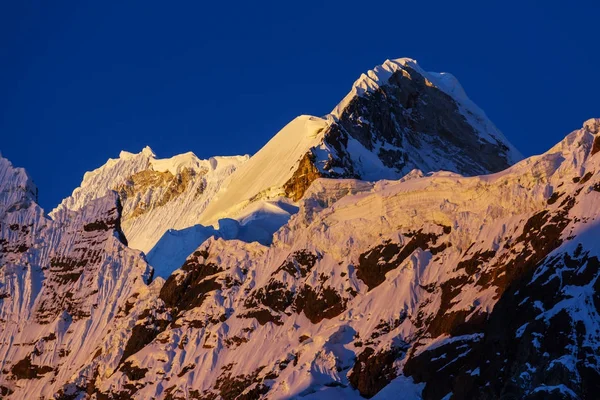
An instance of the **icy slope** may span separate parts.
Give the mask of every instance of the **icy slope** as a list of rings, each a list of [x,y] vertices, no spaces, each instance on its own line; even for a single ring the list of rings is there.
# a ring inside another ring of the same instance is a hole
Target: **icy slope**
[[[5,212],[8,205],[18,204],[25,202],[37,201],[37,188],[27,173],[23,168],[14,168],[11,163],[0,154],[0,207],[2,207],[2,211]]]
[[[202,218],[205,222],[216,222],[220,217],[236,215],[239,208],[243,209],[248,203],[263,199],[285,197],[284,183],[289,180],[294,171],[298,166],[298,162],[305,154],[311,148],[319,145],[323,138],[323,132],[328,126],[328,121],[321,118],[308,116],[299,116],[288,124],[231,176],[224,185],[223,189],[208,207]]]
[[[2,341],[5,374],[0,379],[1,390],[17,400],[55,393],[65,398],[252,399],[398,397],[433,399],[546,398],[594,398],[600,381],[599,290],[600,257],[597,241],[600,206],[600,120],[591,120],[544,154],[524,160],[503,172],[469,178],[442,171],[426,176],[416,171],[397,181],[366,182],[350,179],[317,179],[299,203],[299,211],[277,232],[272,246],[210,238],[169,279],[146,286],[143,260],[119,243],[118,219],[106,199],[68,218],[59,213],[55,217],[69,234],[50,241],[52,250],[81,261],[90,254],[78,252],[82,245],[101,244],[113,266],[100,268],[93,254],[90,267],[68,262],[34,270],[49,277],[42,281],[52,289],[18,290],[15,282],[1,304],[3,321],[16,321],[7,311],[22,307],[20,321],[52,322],[32,330],[6,329]],[[28,271],[18,250],[20,229],[6,230],[14,271]],[[32,291],[45,300],[64,295],[65,312],[24,301]],[[78,352],[62,364],[59,352],[75,346]],[[117,282],[123,282],[119,294],[109,289]],[[0,281],[14,282],[12,272]],[[42,257],[31,264],[47,265]],[[72,286],[93,280],[92,286]],[[85,290],[69,297],[75,287]],[[95,219],[92,230],[85,229]]]

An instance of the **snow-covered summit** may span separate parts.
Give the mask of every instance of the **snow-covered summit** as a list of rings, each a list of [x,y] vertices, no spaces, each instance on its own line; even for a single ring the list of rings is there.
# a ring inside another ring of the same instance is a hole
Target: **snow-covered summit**
[[[584,122],[583,127],[593,134],[597,134],[600,133],[600,118],[591,118]]]
[[[408,66],[419,71],[420,73],[424,73],[418,65],[416,60],[409,58],[401,58],[393,60],[387,60],[382,64],[377,66],[363,74],[354,82],[350,91],[338,105],[334,108],[330,114],[338,118],[348,104],[354,97],[363,95],[368,92],[374,92],[387,84],[392,75],[397,72],[403,70],[403,67]]]
[[[151,146],[146,146],[138,153],[133,153],[123,150],[119,153],[119,159],[129,159],[134,157],[137,155],[139,155],[147,157],[155,158],[156,156],[154,152],[150,147]]]

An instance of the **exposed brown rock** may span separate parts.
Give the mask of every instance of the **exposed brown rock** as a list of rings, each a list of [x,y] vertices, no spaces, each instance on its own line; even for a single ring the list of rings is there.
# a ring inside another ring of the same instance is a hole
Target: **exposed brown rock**
[[[247,308],[256,308],[261,304],[270,308],[275,311],[282,312],[286,310],[292,303],[294,299],[294,293],[287,289],[287,285],[279,281],[272,278],[266,286],[250,293],[243,305]]]
[[[561,196],[565,194],[562,192],[554,192],[547,201],[547,204],[551,205],[556,203]]]
[[[244,337],[240,336],[232,336],[234,337],[226,338],[224,341],[227,347],[232,348],[238,347],[239,346],[244,343],[248,343],[248,339]]]
[[[354,366],[348,378],[353,387],[357,389],[362,396],[368,398],[372,397],[398,376],[398,372],[393,365],[395,360],[400,357],[403,352],[401,348],[393,348],[389,350],[376,353],[373,348],[367,347],[358,357]]]
[[[126,375],[129,380],[139,380],[143,379],[148,371],[148,368],[141,368],[133,365],[133,361],[127,361],[121,365],[120,371]]]
[[[402,247],[398,244],[388,241],[369,250],[359,256],[359,262],[357,268],[357,277],[363,281],[368,287],[370,291],[385,281],[385,275],[390,271],[396,268],[418,248],[424,250],[428,249],[431,243],[435,244],[439,235],[431,233],[424,233],[420,230],[410,234],[411,240]]]
[[[206,263],[204,253],[196,251],[193,255],[189,257],[181,268],[183,274],[174,274],[169,277],[161,289],[159,297],[165,302],[166,306],[175,308],[179,311],[186,310],[197,307],[201,305],[207,293],[216,290],[221,289],[221,285],[214,279],[205,279],[222,271],[220,267],[213,263]]]
[[[299,163],[298,167],[294,172],[291,178],[283,186],[286,196],[294,201],[298,201],[303,195],[313,181],[322,176],[314,164],[314,156],[311,152],[307,152],[302,158]]]
[[[315,265],[317,261],[322,258],[320,255],[311,253],[310,251],[304,249],[296,251],[290,255],[278,269],[274,271],[272,275],[275,275],[283,270],[296,277],[306,277]]]
[[[126,344],[119,364],[121,364],[131,355],[136,353],[153,340],[168,327],[170,321],[154,318],[149,309],[147,315],[140,316],[140,319],[144,319],[148,318],[148,320],[143,323],[134,325],[129,338]]]
[[[178,377],[182,377],[184,375],[189,371],[194,369],[196,366],[196,364],[192,364],[194,363],[187,365],[184,367],[182,369],[177,375]]]
[[[589,171],[581,178],[581,179],[579,183],[581,184],[585,184],[586,183],[590,180],[593,175],[593,172]]]
[[[161,198],[157,200],[155,204],[148,204],[141,202],[136,207],[126,218],[135,218],[147,212],[155,207],[160,207],[166,204],[180,195],[186,190],[192,180],[197,178],[196,171],[190,168],[184,168],[179,174],[173,175],[170,171],[160,172],[161,171],[147,170],[141,171],[129,177],[127,181],[115,188],[121,199],[124,203],[130,198],[134,198],[139,193],[144,193],[151,188],[166,188]]]
[[[264,309],[257,309],[259,310],[254,310],[247,312],[244,314],[238,315],[238,318],[254,318],[258,321],[260,325],[264,325],[269,322],[271,322],[277,325],[283,325],[283,322],[281,322],[281,318],[277,315],[271,314],[268,310]]]
[[[13,393],[14,391],[8,387],[1,385],[0,386],[0,396],[5,397],[7,397]]]
[[[464,269],[467,274],[472,275],[478,271],[480,266],[486,263],[495,256],[496,252],[492,250],[487,251],[479,251],[473,255],[470,259],[464,260],[457,264],[456,270]]]
[[[298,313],[303,312],[306,316],[314,325],[325,319],[331,319],[341,314],[346,308],[346,300],[341,297],[333,288],[327,287],[316,290],[308,285],[304,285],[300,290],[294,302],[294,310]]]
[[[477,366],[478,361],[477,357],[480,345],[478,340],[463,339],[454,341],[431,350],[424,351],[417,356],[410,358],[406,363],[403,370],[404,374],[410,376],[416,383],[427,382],[422,394],[424,400],[440,400],[449,393],[461,390],[460,384],[466,384],[465,379],[469,378],[473,381],[475,377],[466,373],[458,374],[467,370],[474,370]]]
[[[55,370],[52,367],[46,366],[40,366],[36,365],[31,362],[31,355],[29,355],[13,365],[11,369],[12,374],[18,379],[37,379],[46,374]]]
[[[595,155],[596,153],[600,152],[600,135],[597,135],[594,140],[593,145],[591,151],[591,156]]]
[[[264,368],[265,367],[260,367],[248,375],[231,376],[233,375],[226,370],[221,374],[217,380],[215,387],[219,392],[222,399],[227,400],[257,400],[269,391],[269,387],[262,384],[264,377],[259,377],[259,375]]]

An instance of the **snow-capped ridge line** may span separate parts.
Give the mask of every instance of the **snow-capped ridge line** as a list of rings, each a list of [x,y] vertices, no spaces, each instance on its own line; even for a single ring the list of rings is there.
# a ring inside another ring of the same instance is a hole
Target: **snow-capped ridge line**
[[[33,180],[25,168],[14,166],[11,161],[5,158],[0,153],[0,204],[8,205],[20,200],[26,199],[37,203],[37,197],[38,189]]]
[[[72,209],[77,209],[83,206],[83,202],[74,201],[73,198],[80,196],[83,188],[98,185],[98,177],[105,174],[110,175],[112,180],[96,188],[101,191],[108,190],[107,183],[111,183],[115,186],[128,177],[135,173],[148,168],[160,172],[169,172],[175,175],[185,168],[189,168],[200,171],[204,168],[211,170],[215,170],[219,168],[227,168],[246,161],[249,157],[248,155],[232,156],[217,156],[206,159],[200,159],[191,151],[175,155],[168,158],[157,158],[155,153],[148,145],[137,153],[122,150],[117,158],[109,158],[106,163],[95,169],[85,172],[80,187],[74,189],[71,195],[66,198],[49,213],[50,216],[54,215],[59,208],[66,207]]]

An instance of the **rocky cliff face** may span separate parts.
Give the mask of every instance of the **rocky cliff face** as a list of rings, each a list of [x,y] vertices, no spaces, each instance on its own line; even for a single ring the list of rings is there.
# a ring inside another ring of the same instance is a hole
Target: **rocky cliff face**
[[[440,79],[439,75],[426,73],[412,60],[388,61],[380,68],[391,74],[386,81],[348,100],[344,107],[336,110],[338,122],[337,127],[340,133],[326,134],[326,143],[344,145],[345,139],[340,139],[340,134],[357,141],[366,149],[374,153],[383,165],[400,175],[404,175],[414,168],[427,172],[438,170],[440,165],[448,166],[447,170],[470,176],[503,170],[518,160],[518,154],[495,127],[474,106],[460,103],[469,101],[462,95],[452,96],[453,92],[447,87],[448,83]],[[453,80],[454,92],[461,90],[458,82]],[[351,151],[346,150],[346,156],[352,159]],[[368,175],[369,171],[360,171],[361,176]],[[354,158],[355,163],[360,165],[361,161]],[[446,77],[446,81],[454,78]]]
[[[464,399],[523,398],[595,398],[599,372],[598,229],[600,190],[600,158],[594,150],[598,135],[598,120],[591,120],[543,155],[529,158],[499,173],[468,178],[444,171],[427,176],[415,171],[396,181],[367,182],[351,179],[316,179],[300,200],[298,212],[275,235],[272,246],[213,237],[203,244],[166,280],[151,280],[151,270],[140,253],[127,248],[120,227],[121,208],[115,194],[98,199],[77,211],[59,210],[50,221],[34,202],[34,191],[24,173],[3,186],[6,200],[2,207],[2,262],[0,272],[1,363],[0,389],[6,398],[163,398],[167,399],[366,398]],[[15,170],[3,159],[1,176],[12,177]]]

